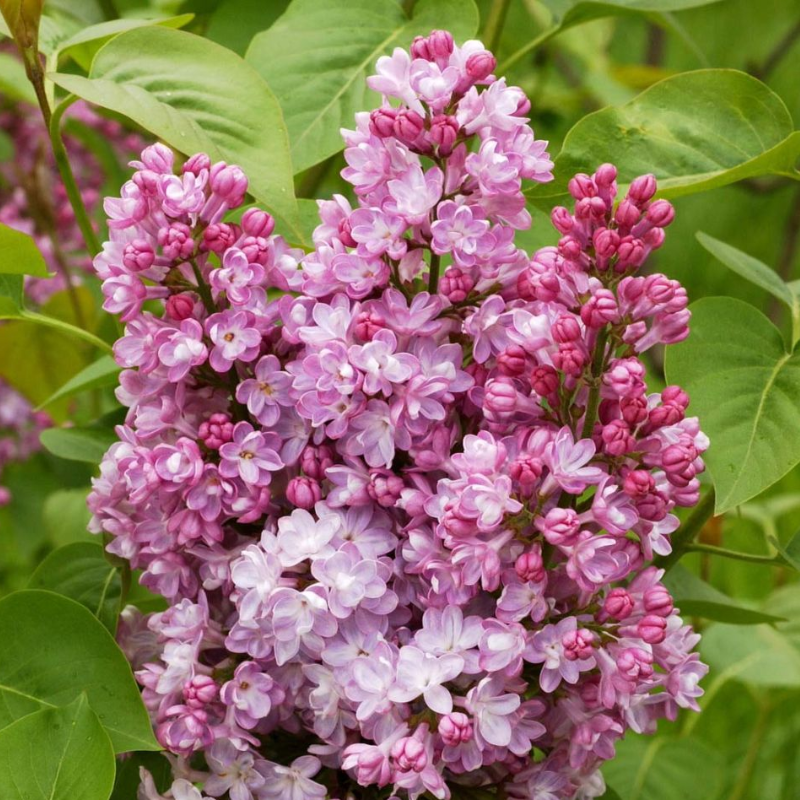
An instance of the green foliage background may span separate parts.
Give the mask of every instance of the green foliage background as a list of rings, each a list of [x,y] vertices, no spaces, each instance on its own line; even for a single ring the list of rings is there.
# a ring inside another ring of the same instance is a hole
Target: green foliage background
[[[520,238],[529,250],[558,240],[546,216],[574,170],[590,171],[605,159],[616,160],[625,179],[642,170],[656,173],[676,207],[676,220],[649,266],[683,282],[696,306],[694,336],[667,356],[657,352],[649,364],[652,385],[687,381],[712,444],[709,462],[717,490],[716,516],[702,527],[698,541],[668,578],[681,606],[704,635],[700,653],[711,666],[701,715],[684,715],[651,738],[629,735],[605,769],[610,797],[626,800],[793,800],[800,797],[800,563],[800,467],[800,356],[792,354],[799,326],[796,280],[800,279],[800,185],[795,168],[800,146],[800,0],[587,0],[417,0],[183,0],[54,0],[45,4],[38,47],[46,56],[53,99],[71,91],[176,147],[200,149],[242,164],[253,177],[252,198],[275,213],[288,239],[305,244],[314,225],[314,198],[346,191],[337,129],[375,101],[362,82],[378,56],[437,26],[452,29],[461,40],[479,32],[498,55],[498,72],[529,93],[534,130],[559,156],[556,183],[530,192],[534,226]],[[89,330],[76,334],[74,314],[58,296],[43,310],[47,324],[19,304],[19,272],[40,269],[36,257],[10,251],[26,245],[0,239],[0,317],[12,320],[0,327],[0,375],[73,428],[48,431],[45,452],[3,472],[14,501],[0,510],[0,597],[27,587],[33,593],[0,599],[0,633],[9,652],[0,654],[0,694],[24,636],[13,625],[36,623],[34,612],[63,621],[75,637],[92,639],[114,664],[119,720],[75,679],[57,696],[0,717],[0,797],[12,751],[25,758],[30,737],[48,735],[54,753],[68,765],[79,757],[100,765],[86,798],[108,798],[110,747],[138,736],[143,750],[151,749],[125,665],[107,653],[123,599],[151,610],[155,604],[118,565],[106,563],[96,539],[86,532],[88,484],[121,416],[112,391],[117,371],[94,345],[115,340],[115,325],[102,311],[96,285],[80,292]],[[750,340],[765,373],[728,383],[708,381],[725,344]],[[32,98],[22,70],[1,59],[0,90],[8,100]],[[134,798],[135,761],[118,766],[114,799]],[[85,732],[87,750],[78,754],[60,734],[66,725]],[[50,798],[75,797],[67,772],[47,786]],[[747,156],[726,164],[729,134]],[[163,88],[172,80],[184,89],[180,108]],[[763,82],[775,95],[740,73],[694,73],[721,69],[739,70]],[[125,176],[119,167],[110,173],[110,193]],[[695,166],[721,161],[712,177]],[[755,445],[742,454],[736,449],[750,434]],[[772,377],[781,397],[764,395]],[[146,752],[135,757],[152,766],[157,756]],[[157,29],[141,19],[163,17]],[[700,152],[681,153],[689,141]],[[113,14],[128,21],[107,23]]]

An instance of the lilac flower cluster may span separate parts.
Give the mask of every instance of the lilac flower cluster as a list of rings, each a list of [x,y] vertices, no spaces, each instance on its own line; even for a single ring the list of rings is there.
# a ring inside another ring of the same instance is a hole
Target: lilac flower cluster
[[[15,389],[0,378],[0,481],[4,467],[10,463],[25,460],[40,449],[39,436],[42,430],[50,426],[51,421],[47,413],[35,411],[27,400]],[[0,507],[8,504],[12,498],[10,490],[0,482]]]
[[[79,282],[81,274],[92,274],[91,260],[87,255],[79,227],[54,163],[47,130],[36,107],[21,102],[5,104],[0,109],[0,127],[8,136],[13,146],[13,155],[0,163],[0,222],[33,237],[53,276],[48,278],[26,277],[25,288],[28,299],[36,305],[42,305],[55,293],[66,288],[65,273],[72,273],[75,282]],[[67,129],[64,141],[83,202],[91,215],[98,211],[107,173],[98,158],[82,140],[81,131],[103,138],[121,164],[143,148],[143,140],[139,135],[125,130],[119,122],[101,117],[81,101],[69,108],[65,118]]]
[[[661,274],[635,275],[674,216],[650,175],[638,178],[618,204],[615,167],[606,165],[569,183],[576,209],[552,212],[561,240],[529,257],[514,245],[515,230],[528,226],[521,180],[550,180],[552,163],[524,117],[529,105],[522,91],[493,76],[494,58],[476,41],[457,47],[448,33],[438,31],[379,61],[369,84],[386,102],[345,133],[346,178],[355,189],[355,209],[343,196],[321,202],[313,252],[305,256],[274,234],[272,218],[251,207],[235,223],[228,212],[242,203],[248,184],[240,169],[195,155],[175,175],[171,151],[159,145],[146,149],[120,199],[106,201],[112,236],[96,262],[108,308],[128,324],[114,351],[123,370],[117,397],[130,409],[90,494],[94,530],[111,536],[110,550],[142,571],[141,582],[170,601],[168,610],[145,617],[127,608],[120,633],[163,745],[174,754],[175,782],[167,797],[296,800],[385,796],[449,798],[461,784],[516,798],[590,798],[604,792],[599,767],[628,729],[645,734],[680,708],[695,708],[705,667],[691,651],[699,638],[682,620],[651,558],[669,552],[677,507],[696,503],[707,440],[686,412],[688,397],[678,386],[648,394],[640,352],[688,335],[684,289]],[[140,797],[161,798],[146,772]],[[142,309],[146,300],[163,300],[163,317]]]

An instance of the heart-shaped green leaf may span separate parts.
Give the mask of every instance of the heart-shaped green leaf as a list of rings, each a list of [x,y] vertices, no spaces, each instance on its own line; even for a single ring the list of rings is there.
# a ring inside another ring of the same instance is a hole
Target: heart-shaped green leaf
[[[27,590],[11,594],[0,600],[0,640],[4,643],[0,651],[0,728],[4,728],[16,720],[34,712],[70,703],[84,691],[93,710],[110,736],[116,752],[159,749],[128,662],[110,634],[90,611],[75,601],[48,591]]]
[[[102,547],[99,543],[85,542],[76,542],[54,550],[39,564],[29,580],[28,588],[48,590],[75,600],[88,609],[113,635],[116,630],[121,598],[121,578],[118,570],[112,566],[104,556]]]
[[[278,217],[284,234],[297,234],[297,207],[293,191],[292,170],[287,131],[279,105],[269,88],[256,71],[236,54],[196,35],[162,27],[147,27],[123,32],[103,46],[94,59],[89,77],[58,73],[50,76],[56,84],[88,101],[128,117],[182,153],[207,152],[213,160],[221,159],[238,164],[248,175],[251,193]]]
[[[84,694],[68,705],[60,708],[47,708],[24,717],[0,731],[0,783],[4,800],[107,800],[114,784],[115,770],[114,752],[109,738],[89,704]]]
[[[690,412],[698,416],[703,430],[710,437],[711,445],[704,457],[716,488],[716,513],[722,513],[759,494],[778,480],[800,461],[800,354],[786,352],[780,331],[760,312],[746,302],[723,297],[703,299],[692,305],[691,335],[683,342],[667,349],[666,371],[669,382],[681,385],[691,397]]]
[[[627,184],[638,175],[653,172],[658,179],[660,196],[673,197],[707,190],[755,176],[771,174],[797,178],[796,162],[800,152],[800,132],[795,132],[792,118],[782,100],[764,84],[743,72],[724,69],[710,69],[683,73],[657,83],[624,105],[609,107],[583,117],[568,133],[561,152],[555,162],[555,179],[552,183],[535,185],[526,192],[530,199],[548,209],[568,196],[567,183],[575,173],[592,171],[605,161],[618,165],[621,184]]]
[[[267,30],[255,36],[245,57],[268,82],[282,106],[291,138],[294,169],[300,172],[342,149],[341,127],[354,127],[354,113],[375,108],[380,96],[368,90],[365,81],[380,56],[390,54],[395,47],[407,47],[415,35],[426,35],[438,27],[450,30],[457,42],[472,37],[477,29],[478,15],[473,0],[419,0],[414,6],[413,18],[409,19],[395,0],[349,0],[345,3],[328,0],[294,0],[285,13]]]

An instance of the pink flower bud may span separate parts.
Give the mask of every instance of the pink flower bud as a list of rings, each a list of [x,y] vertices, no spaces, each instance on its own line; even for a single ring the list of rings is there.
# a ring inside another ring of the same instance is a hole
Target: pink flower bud
[[[623,650],[618,656],[616,660],[617,667],[620,673],[630,680],[636,681],[648,678],[652,676],[653,672],[652,664],[653,658],[652,654],[638,647],[631,647]]]
[[[582,308],[580,314],[581,318],[586,325],[593,328],[599,328],[609,323],[615,323],[619,321],[619,313],[615,296],[610,290],[602,288],[597,290]]]
[[[182,321],[193,316],[196,302],[190,293],[181,293],[169,297],[166,302],[165,312],[168,317],[177,321]]]
[[[357,243],[352,237],[351,232],[352,227],[349,218],[344,218],[337,224],[340,241],[347,247],[356,247]]]
[[[634,179],[630,185],[628,192],[627,199],[635,205],[641,207],[645,205],[655,194],[657,187],[655,176],[651,174],[645,174]]]
[[[547,365],[543,365],[535,368],[532,372],[530,378],[531,386],[537,394],[543,397],[547,397],[554,394],[558,391],[560,384],[560,379],[558,373],[552,366]]]
[[[647,211],[646,215],[647,221],[658,228],[663,228],[668,226],[674,220],[675,214],[674,208],[670,202],[664,199],[660,199],[651,204]]]
[[[439,283],[439,292],[448,299],[452,303],[458,303],[463,302],[472,290],[474,286],[474,281],[470,275],[464,272],[458,267],[452,266],[447,268]]]
[[[433,30],[430,35],[426,37],[418,36],[413,40],[411,47],[411,54],[413,58],[418,58],[430,61],[436,61],[447,60],[454,48],[454,41],[452,36],[449,32],[441,30]]]
[[[12,496],[10,490],[6,487],[0,486],[0,507],[6,506],[11,502]]]
[[[688,407],[690,400],[688,395],[680,386],[674,385],[667,386],[661,393],[662,402],[668,402],[676,405],[684,409]]]
[[[471,54],[466,62],[466,73],[473,82],[479,82],[484,80],[490,76],[496,67],[496,58],[488,51],[485,50]]]
[[[545,577],[545,571],[540,546],[534,545],[531,549],[521,554],[517,559],[515,563],[515,571],[521,581],[532,582],[541,582]]]
[[[666,621],[663,617],[652,615],[646,615],[638,624],[637,629],[637,633],[643,640],[649,644],[660,644],[666,637]]]
[[[398,110],[390,107],[384,107],[373,110],[370,114],[369,128],[371,133],[380,138],[387,138],[394,135],[394,124],[398,114]]]
[[[601,434],[601,439],[603,443],[603,450],[608,454],[612,456],[620,456],[634,449],[635,445],[635,441],[631,435],[628,427],[624,420],[612,420],[609,424],[603,427]]]
[[[620,400],[620,410],[623,418],[632,428],[648,419],[647,400],[641,396],[634,396],[632,397],[622,397]]]
[[[422,772],[428,764],[428,756],[423,742],[413,737],[403,737],[394,743],[391,750],[391,755],[400,771],[405,772],[411,771],[418,772]]]
[[[551,221],[553,225],[558,231],[564,235],[569,234],[575,225],[575,221],[572,215],[566,207],[554,207],[551,212]]]
[[[611,618],[619,621],[628,618],[633,611],[634,605],[633,598],[627,590],[623,588],[614,588],[607,595],[603,604],[603,611]]]
[[[453,712],[444,716],[439,720],[438,727],[438,732],[445,744],[453,746],[472,740],[473,730],[472,724],[468,716],[461,712]]]
[[[372,469],[370,472],[370,481],[367,487],[367,492],[372,499],[383,507],[390,508],[395,506],[405,485],[403,479],[399,476],[386,469]]]
[[[210,169],[211,164],[209,156],[204,153],[197,153],[189,158],[184,164],[182,170],[183,173],[190,173],[198,175],[204,170]]]
[[[408,145],[413,145],[420,136],[424,129],[424,119],[417,113],[409,109],[401,109],[398,113],[393,126],[395,136],[402,142]]]
[[[460,130],[458,123],[455,117],[446,115],[438,115],[433,117],[430,124],[430,128],[427,135],[429,143],[436,147],[440,156],[447,156],[451,154]]]
[[[616,230],[605,228],[600,228],[593,233],[593,243],[595,250],[597,256],[604,259],[609,259],[615,255],[619,244],[620,238]]]
[[[522,375],[526,369],[527,359],[527,355],[524,349],[519,345],[511,344],[501,353],[497,356],[497,368],[503,375],[513,377],[518,377]]]
[[[201,708],[216,699],[218,692],[218,687],[214,680],[209,676],[200,674],[195,676],[184,684],[183,691],[184,698],[187,705],[192,708]]]
[[[309,477],[319,481],[324,479],[326,471],[333,465],[333,453],[327,445],[320,445],[318,446],[309,446],[305,447],[300,456],[300,465],[304,473]]]
[[[638,514],[641,518],[652,522],[659,521],[665,518],[668,511],[667,499],[660,491],[654,490],[636,499],[635,503]]]
[[[201,246],[201,250],[208,252],[213,252],[221,256],[228,248],[232,246],[238,237],[236,230],[232,225],[225,223],[215,223],[208,226],[203,233]]]
[[[551,545],[571,547],[577,540],[580,528],[580,523],[577,513],[572,509],[556,507],[552,509],[543,517],[537,518],[534,524]]]
[[[155,253],[151,244],[145,240],[141,239],[136,239],[126,245],[123,251],[123,266],[131,271],[138,272],[149,269],[155,261]]]
[[[575,342],[582,338],[582,330],[580,325],[575,316],[567,313],[561,313],[554,322],[552,328],[552,333],[554,341],[560,344]]]
[[[624,228],[631,228],[638,222],[641,216],[641,211],[634,203],[625,198],[619,205],[615,214],[615,219],[619,227]]]
[[[582,373],[586,360],[586,355],[579,345],[572,343],[559,344],[559,349],[553,356],[553,363],[557,369],[559,369],[566,374],[575,377],[579,377]]]
[[[518,392],[511,379],[501,377],[487,381],[484,399],[484,409],[495,414],[511,414],[516,410],[518,402],[517,398]]]
[[[242,229],[246,235],[265,238],[271,235],[275,226],[275,220],[268,212],[255,208],[249,208],[243,215],[241,219],[241,225]]]
[[[585,659],[591,657],[593,653],[593,644],[596,636],[591,631],[583,629],[576,630],[567,632],[562,638],[562,645],[564,649],[564,655],[567,660],[572,661]]]
[[[174,222],[170,226],[159,229],[157,236],[157,240],[165,257],[170,260],[188,260],[194,254],[195,244],[191,229],[183,223]]]
[[[287,485],[286,494],[288,501],[298,508],[307,510],[313,508],[316,503],[321,499],[322,495],[321,487],[317,481],[311,478],[299,476],[291,479]]]
[[[632,470],[625,475],[623,482],[623,491],[631,497],[641,497],[654,490],[655,482],[651,473],[645,470]]]
[[[642,241],[631,236],[626,236],[620,242],[618,253],[617,271],[621,271],[629,267],[637,267],[642,264],[646,256],[646,251]]]
[[[662,585],[658,584],[645,591],[643,598],[645,611],[649,614],[665,617],[669,616],[672,612],[674,607],[673,600],[668,590]]]
[[[596,184],[599,187],[610,188],[617,178],[617,169],[613,164],[605,163],[600,166],[595,172],[593,177]]]
[[[210,174],[210,187],[213,193],[219,196],[230,207],[235,207],[242,203],[248,187],[248,179],[240,167],[219,162],[211,167]]]
[[[533,492],[535,484],[537,483],[543,470],[542,462],[533,456],[521,455],[511,463],[510,474],[513,480],[517,481],[520,485],[521,491],[526,496],[530,496]]]
[[[229,415],[224,413],[215,413],[210,416],[208,420],[201,423],[198,429],[198,437],[205,445],[209,449],[216,450],[233,439],[233,430],[234,426]]]
[[[575,200],[580,200],[584,198],[595,197],[597,193],[597,188],[591,177],[583,173],[578,173],[568,182],[568,190]]]

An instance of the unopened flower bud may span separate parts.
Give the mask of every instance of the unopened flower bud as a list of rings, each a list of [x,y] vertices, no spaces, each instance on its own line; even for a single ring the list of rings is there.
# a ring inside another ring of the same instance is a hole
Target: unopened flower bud
[[[634,179],[630,185],[627,197],[630,202],[640,207],[645,205],[655,194],[657,187],[655,176],[651,174],[645,174]]]
[[[466,62],[466,73],[473,82],[478,82],[482,81],[490,76],[496,67],[496,58],[488,51],[485,50],[471,54]]]
[[[638,624],[637,629],[637,633],[643,640],[649,644],[660,644],[666,637],[666,620],[660,616],[656,616],[651,614],[644,617]]]
[[[196,301],[189,293],[181,293],[169,297],[166,302],[165,312],[168,317],[177,321],[182,321],[191,317],[194,315]]]
[[[255,208],[249,208],[243,215],[241,219],[241,227],[245,235],[265,238],[271,235],[275,226],[275,220],[268,212]]]
[[[453,746],[472,740],[473,730],[472,724],[468,716],[461,712],[452,712],[441,718],[438,724],[438,732],[445,744]]]
[[[291,479],[287,485],[286,494],[288,501],[298,508],[307,510],[313,508],[316,503],[321,499],[322,495],[321,487],[317,481],[311,478],[298,476]]]
[[[539,582],[543,580],[545,576],[544,566],[540,546],[534,545],[531,549],[521,554],[517,559],[515,563],[515,571],[521,581],[532,582]]]
[[[645,592],[643,598],[645,611],[649,614],[665,617],[670,615],[674,607],[673,600],[668,590],[664,586],[659,584],[651,587]]]
[[[633,610],[634,606],[634,602],[629,592],[623,588],[614,588],[608,594],[603,604],[603,609],[606,615],[613,619],[620,621],[629,617]]]

